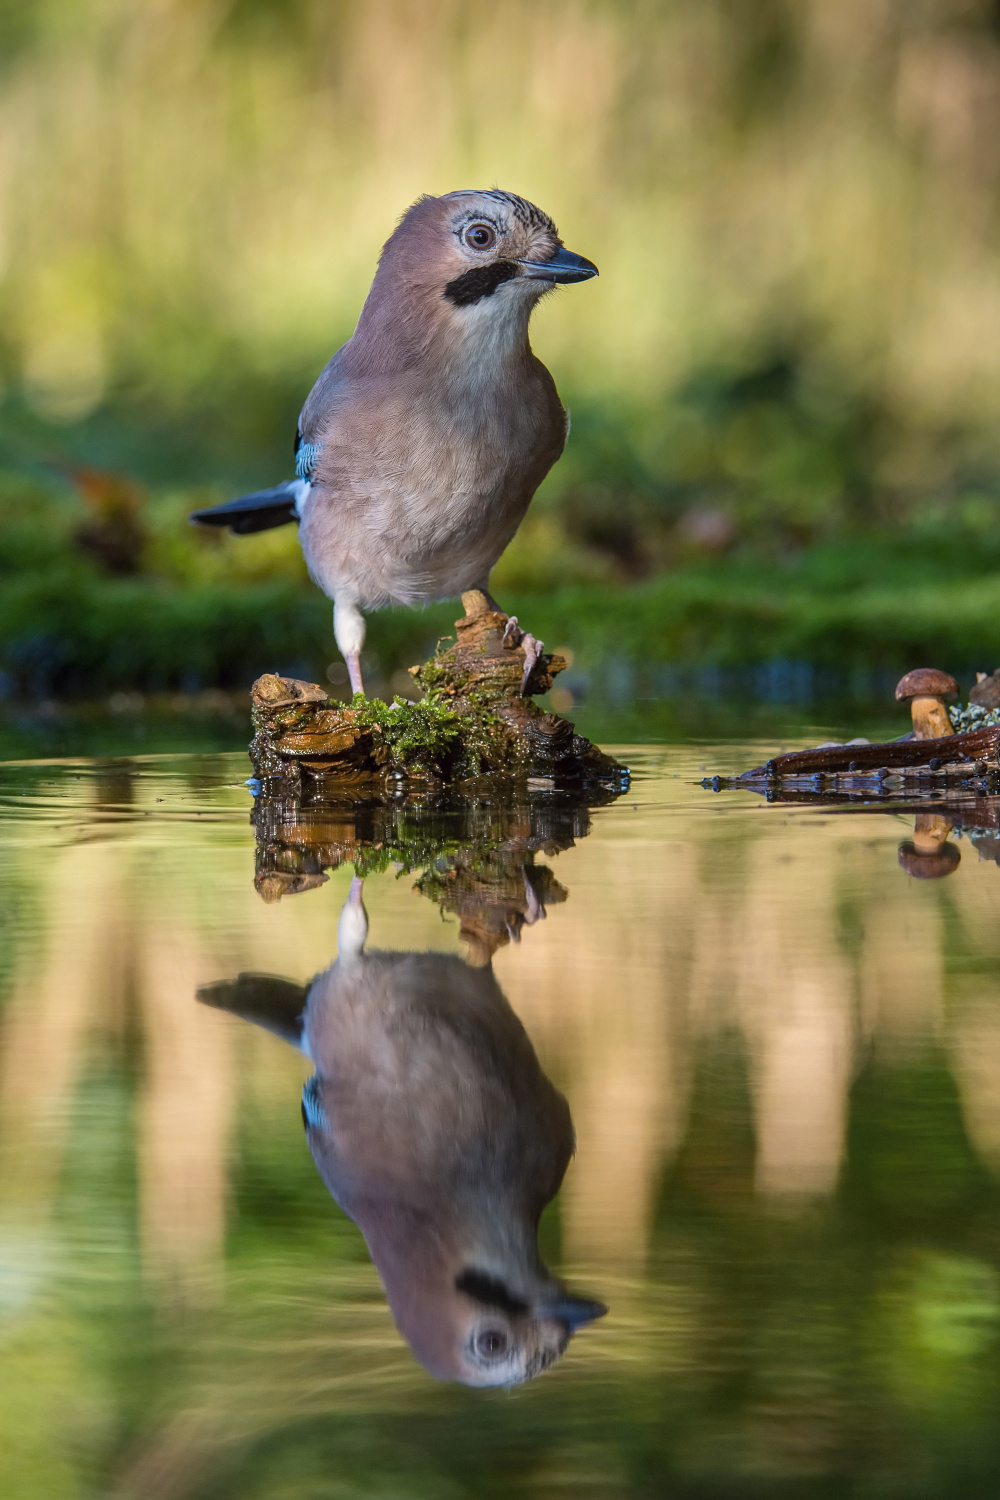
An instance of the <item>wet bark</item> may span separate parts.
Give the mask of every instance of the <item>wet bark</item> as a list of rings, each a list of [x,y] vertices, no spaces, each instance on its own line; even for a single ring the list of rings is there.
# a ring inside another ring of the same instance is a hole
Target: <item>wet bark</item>
[[[926,740],[908,739],[862,745],[831,746],[775,756],[764,765],[743,773],[739,781],[829,774],[871,776],[882,768],[905,775],[940,772],[968,775],[970,766],[982,764],[985,772],[997,773],[1000,744],[1000,725],[992,725],[962,733]]]
[[[456,623],[455,643],[440,646],[433,659],[409,670],[424,698],[415,704],[398,699],[389,705],[372,700],[346,705],[332,702],[321,686],[267,673],[253,687],[254,738],[249,750],[256,775],[263,781],[280,780],[297,785],[303,777],[350,785],[467,785],[517,781],[625,789],[628,772],[577,732],[571,722],[534,704],[530,695],[547,692],[567,663],[557,655],[543,654],[533,666],[522,694],[521,685],[526,663],[524,646],[504,637],[508,616],[492,609],[484,594],[474,591],[462,597],[467,615]]]

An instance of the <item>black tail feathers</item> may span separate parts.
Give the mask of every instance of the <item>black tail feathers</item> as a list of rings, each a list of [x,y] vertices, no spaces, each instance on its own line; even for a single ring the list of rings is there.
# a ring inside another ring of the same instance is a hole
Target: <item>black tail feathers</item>
[[[219,981],[200,987],[196,998],[204,1005],[228,1011],[275,1034],[295,1046],[300,1045],[303,1028],[303,1015],[310,988],[278,977],[245,972],[230,980]]]
[[[232,533],[242,535],[272,529],[298,520],[296,502],[302,481],[290,481],[282,485],[235,499],[222,505],[192,512],[190,518],[193,522],[203,525],[229,528]]]

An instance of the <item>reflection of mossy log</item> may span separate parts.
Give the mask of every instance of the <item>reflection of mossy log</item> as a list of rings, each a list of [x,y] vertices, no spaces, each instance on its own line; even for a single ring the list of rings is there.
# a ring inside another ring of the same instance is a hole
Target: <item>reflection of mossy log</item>
[[[510,941],[519,942],[522,929],[545,917],[547,906],[567,901],[567,893],[548,866],[534,864],[534,850],[527,843],[485,852],[481,846],[457,850],[430,863],[416,883],[415,888],[438,904],[442,912],[457,915],[460,922],[459,936],[469,947],[469,962],[485,965],[498,948]]]
[[[307,782],[298,788],[272,782],[284,794],[262,793],[255,800],[252,816],[257,844],[255,886],[268,903],[325,883],[328,871],[350,862],[361,876],[391,866],[423,872],[421,890],[466,922],[488,888],[497,892],[489,904],[511,907],[500,927],[504,932],[518,931],[521,919],[530,921],[533,895],[542,906],[561,899],[557,887],[542,886],[530,871],[528,890],[520,871],[539,853],[552,856],[586,836],[590,827],[589,807],[612,802],[622,788],[551,791],[512,788],[502,797],[456,799],[446,788],[382,795],[377,785],[360,792],[328,781]]]
[[[394,781],[461,782],[478,779],[545,777],[561,783],[624,785],[625,770],[575,731],[571,722],[544,711],[520,692],[525,659],[524,647],[503,640],[508,617],[491,609],[482,593],[475,591],[462,597],[468,614],[456,624],[456,642],[410,672],[425,695],[419,703],[355,699],[351,705],[334,704],[320,686],[269,674],[258,679],[253,688],[254,739],[249,749],[256,773],[263,779],[277,777],[297,782],[303,774],[348,782]],[[565,663],[559,656],[541,655],[526,685],[531,692],[546,692]]]

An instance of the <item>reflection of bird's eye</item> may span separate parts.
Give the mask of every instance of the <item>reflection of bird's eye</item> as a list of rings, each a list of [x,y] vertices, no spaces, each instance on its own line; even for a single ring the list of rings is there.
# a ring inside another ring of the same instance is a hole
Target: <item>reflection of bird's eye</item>
[[[506,1353],[508,1346],[508,1335],[501,1329],[486,1329],[479,1333],[476,1338],[475,1344],[477,1352],[484,1358],[494,1360],[500,1358]]]
[[[496,231],[491,225],[483,223],[476,223],[469,226],[465,231],[464,237],[467,244],[471,248],[481,251],[487,250],[493,246],[496,240]]]

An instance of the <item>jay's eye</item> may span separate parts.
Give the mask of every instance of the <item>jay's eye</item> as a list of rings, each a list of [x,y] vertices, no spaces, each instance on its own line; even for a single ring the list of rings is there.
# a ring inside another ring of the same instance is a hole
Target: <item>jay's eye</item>
[[[486,1329],[477,1334],[475,1341],[475,1346],[478,1353],[483,1359],[494,1360],[501,1358],[507,1351],[509,1342],[507,1334],[503,1330],[497,1329]]]
[[[471,248],[478,251],[484,251],[490,249],[495,244],[497,236],[496,231],[491,224],[484,223],[475,223],[468,226],[464,233],[465,242]]]

